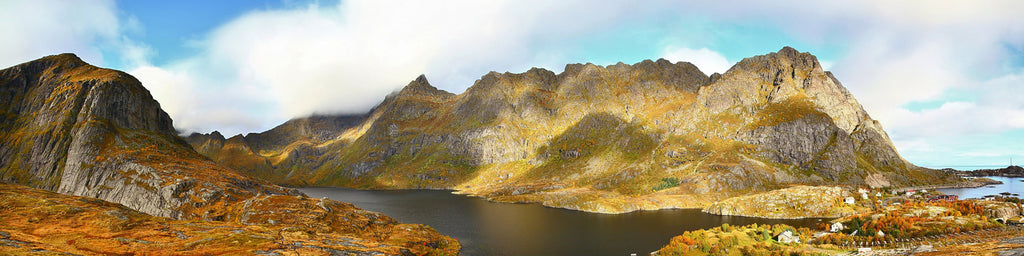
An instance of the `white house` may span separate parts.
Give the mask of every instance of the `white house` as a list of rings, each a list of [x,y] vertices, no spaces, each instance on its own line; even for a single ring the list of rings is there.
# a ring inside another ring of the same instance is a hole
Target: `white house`
[[[841,231],[845,228],[843,224],[841,222],[837,222],[832,224],[829,231],[833,233],[836,233]]]

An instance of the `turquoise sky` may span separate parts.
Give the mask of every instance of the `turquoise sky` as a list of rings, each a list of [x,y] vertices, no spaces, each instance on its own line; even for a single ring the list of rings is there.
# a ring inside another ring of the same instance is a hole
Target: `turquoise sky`
[[[880,121],[904,157],[914,163],[929,166],[1007,164],[1012,156],[1024,163],[1024,103],[1018,96],[1024,94],[1024,17],[1021,1],[954,2],[950,1],[747,1],[721,3],[717,1],[311,1],[296,0],[228,1],[79,1],[43,0],[0,2],[0,33],[0,65],[8,66],[52,54],[72,51],[90,63],[126,71],[139,78],[183,131],[242,133],[263,131],[291,118],[317,113],[356,113],[366,111],[388,94],[424,73],[436,87],[459,94],[487,71],[520,72],[537,66],[560,72],[566,63],[590,62],[603,65],[660,58],[693,62],[707,73],[722,72],[741,58],[768,53],[786,46],[814,54],[850,90],[874,118]]]

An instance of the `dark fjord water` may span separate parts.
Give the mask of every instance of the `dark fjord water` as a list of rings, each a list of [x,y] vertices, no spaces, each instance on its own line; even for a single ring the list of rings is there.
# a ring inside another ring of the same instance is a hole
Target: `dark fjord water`
[[[972,198],[981,198],[987,195],[999,195],[1000,193],[1007,192],[1014,194],[1024,195],[1024,182],[1020,182],[1023,178],[1016,178],[993,176],[986,177],[1004,183],[975,188],[959,188],[937,189],[937,191],[947,194],[956,195],[963,199]]]
[[[824,219],[776,220],[755,218],[718,216],[703,213],[696,209],[645,211],[622,214],[600,214],[549,208],[536,204],[516,204],[494,203],[481,199],[452,194],[448,191],[412,190],[369,191],[338,188],[300,188],[301,191],[314,198],[327,197],[334,200],[351,203],[363,209],[380,212],[405,223],[420,223],[429,225],[443,234],[458,239],[463,247],[461,255],[473,256],[494,255],[529,255],[533,256],[592,255],[645,255],[667,244],[671,238],[686,231],[715,227],[725,223],[732,225],[763,224],[787,224],[800,227],[812,227]]]

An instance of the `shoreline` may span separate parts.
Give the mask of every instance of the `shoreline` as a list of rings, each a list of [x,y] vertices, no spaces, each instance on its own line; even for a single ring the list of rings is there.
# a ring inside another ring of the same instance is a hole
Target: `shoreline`
[[[756,218],[772,220],[794,220],[813,219],[826,220],[830,222],[833,220],[853,215],[841,215],[831,216],[817,216],[795,217],[778,217],[762,216],[746,214],[730,214],[726,215],[709,212],[702,210],[703,213],[719,216],[727,217],[731,216],[751,218]]]
[[[936,189],[959,188],[975,188],[998,184],[1003,184],[1003,182],[985,178],[981,177],[973,180],[961,183],[949,184],[945,184],[929,185],[921,186],[907,187],[894,189],[891,191],[900,193],[905,192],[911,190],[917,190],[928,189],[932,190]],[[981,181],[976,181],[979,179],[985,179]]]
[[[984,177],[996,177],[1015,178],[1024,178],[1024,175],[1010,174],[1003,174],[999,175],[968,175],[967,177],[983,178]]]
[[[556,202],[542,198],[533,198],[536,200],[503,200],[499,198],[489,197],[465,190],[453,188],[377,188],[365,189],[346,187],[322,186],[303,186],[301,187],[288,187],[293,189],[308,188],[338,188],[359,191],[443,191],[452,194],[483,199],[489,202],[517,204],[537,204],[549,208],[592,213],[617,215],[640,211],[650,211],[680,209],[697,209],[709,214],[723,216],[732,216],[787,220],[798,219],[836,219],[844,216],[801,216],[797,217],[787,216],[776,216],[772,217],[749,213],[742,213],[726,214],[714,213],[707,210],[715,203],[709,203],[705,206],[680,204],[675,204],[658,200],[641,200],[629,203],[617,202],[615,209],[604,207],[572,207],[568,205],[557,204]],[[998,181],[981,177],[963,182],[951,184],[941,184],[907,187],[892,189],[893,192],[902,193],[911,190],[919,190],[926,189],[930,190],[952,188],[975,188],[1004,183]],[[603,203],[610,203],[617,200],[609,200]],[[602,199],[597,202],[590,202],[599,204]]]
[[[629,210],[615,209],[604,209],[600,210],[583,207],[572,207],[564,205],[559,205],[543,200],[503,200],[493,197],[489,197],[464,190],[449,188],[431,189],[433,188],[378,188],[364,189],[348,187],[320,186],[304,186],[302,187],[287,187],[296,190],[307,188],[311,188],[315,189],[322,188],[326,188],[341,189],[355,191],[368,191],[372,192],[377,191],[383,192],[392,191],[430,191],[447,192],[453,195],[462,196],[481,199],[491,203],[514,204],[535,204],[547,208],[588,213],[614,215],[645,211],[674,210],[702,210],[707,207],[691,206],[676,204],[656,204],[650,201],[643,201],[649,204],[643,204],[635,202],[626,205],[632,206]],[[603,201],[595,201],[600,204]],[[747,217],[757,217],[755,216],[744,216]]]

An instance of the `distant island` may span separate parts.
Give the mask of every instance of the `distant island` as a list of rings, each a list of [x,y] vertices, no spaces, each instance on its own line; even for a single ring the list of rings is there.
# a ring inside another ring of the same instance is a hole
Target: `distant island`
[[[1024,177],[1024,167],[1016,166],[1017,165],[1012,165],[1004,168],[990,169],[980,169],[969,171],[962,171],[946,168],[948,169],[943,169],[944,171],[957,173],[959,175],[967,177],[995,176],[1006,177],[1011,177],[1020,178]]]

